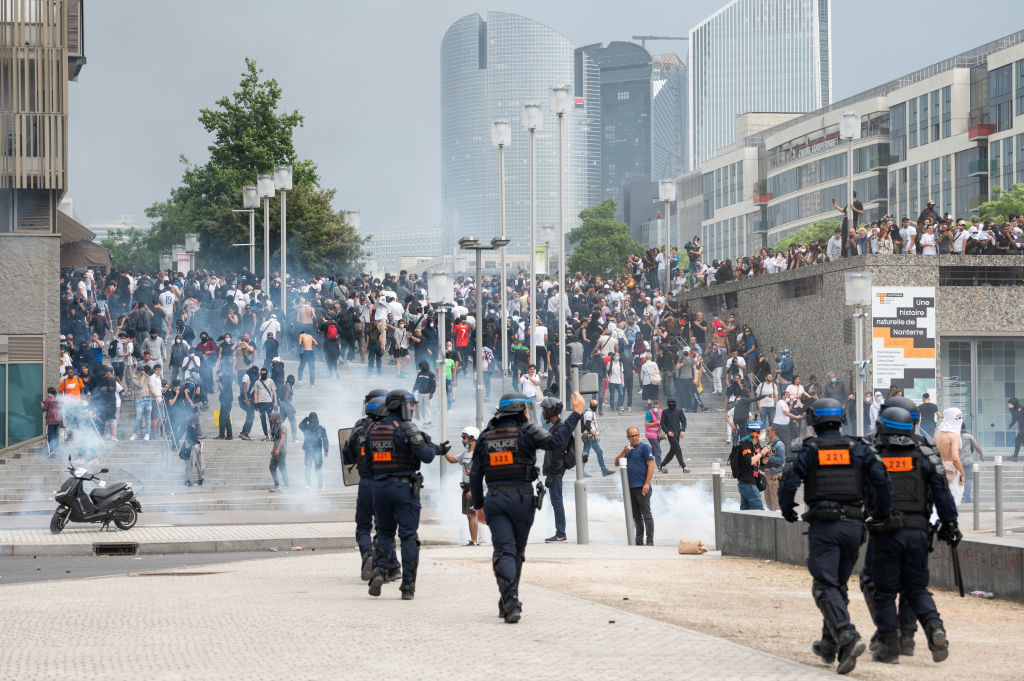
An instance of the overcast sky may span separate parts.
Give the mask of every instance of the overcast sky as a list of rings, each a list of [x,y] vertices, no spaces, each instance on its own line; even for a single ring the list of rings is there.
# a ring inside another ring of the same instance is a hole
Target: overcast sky
[[[298,109],[307,119],[294,140],[299,156],[319,163],[323,185],[339,189],[334,208],[359,209],[364,231],[437,225],[440,221],[440,177],[439,52],[442,35],[453,22],[468,14],[499,10],[523,15],[556,29],[578,45],[629,39],[634,34],[685,36],[692,26],[725,4],[724,0],[559,0],[520,0],[492,6],[463,0],[343,1],[315,0],[88,0],[85,4],[85,50],[88,61],[77,83],[71,83],[70,191],[76,213],[87,222],[130,216],[145,222],[144,208],[165,198],[181,177],[180,154],[195,162],[205,161],[210,140],[197,121],[198,109],[235,90],[247,56],[255,58],[267,76],[277,78],[283,89],[283,107]],[[833,99],[838,100],[1024,27],[1024,3],[1001,0],[832,0]],[[655,42],[648,49],[685,53],[685,42]]]

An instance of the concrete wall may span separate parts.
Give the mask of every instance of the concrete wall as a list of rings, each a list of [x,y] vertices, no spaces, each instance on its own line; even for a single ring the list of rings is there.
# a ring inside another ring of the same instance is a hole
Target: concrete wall
[[[722,516],[722,554],[766,559],[805,566],[807,558],[806,522],[788,523],[775,513],[754,511],[723,511]],[[958,548],[965,591],[981,590],[993,592],[996,597],[1024,603],[1024,547],[993,539],[965,539]],[[938,542],[930,558],[931,585],[946,589],[956,589],[949,549],[946,544]],[[863,550],[854,573],[859,574],[863,560]]]
[[[59,325],[59,280],[60,234],[43,236],[26,236],[0,235],[0,335],[44,335],[44,387],[58,385]]]
[[[763,352],[770,358],[771,347],[792,349],[796,370],[806,384],[813,373],[822,382],[829,371],[835,370],[841,379],[848,382],[855,357],[855,343],[845,341],[843,330],[844,319],[854,311],[845,305],[845,272],[850,271],[871,271],[873,286],[935,286],[937,290],[937,332],[939,336],[971,336],[981,334],[1024,335],[1024,309],[1019,288],[1012,286],[939,286],[939,266],[1024,267],[1024,256],[955,256],[873,255],[853,258],[687,292],[682,296],[694,311],[703,311],[705,315],[717,311],[724,315],[734,312],[738,321],[751,327]],[[801,297],[792,297],[793,281],[808,278],[821,278],[820,293]],[[719,305],[720,294],[737,293],[737,307],[724,311]],[[870,323],[865,322],[864,338],[866,358],[870,359],[871,339]],[[867,385],[871,387],[870,366]],[[942,376],[941,361],[937,371]]]

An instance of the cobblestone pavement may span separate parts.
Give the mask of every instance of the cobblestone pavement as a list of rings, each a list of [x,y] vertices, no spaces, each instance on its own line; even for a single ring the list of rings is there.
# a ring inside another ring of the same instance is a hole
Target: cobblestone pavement
[[[151,679],[309,680],[347,678],[430,679],[486,678],[570,679],[783,679],[790,680],[835,678],[834,672],[769,655],[728,641],[530,585],[523,585],[524,619],[517,625],[506,625],[497,617],[496,588],[490,575],[445,561],[490,555],[487,546],[462,549],[426,549],[421,556],[417,599],[403,603],[396,585],[386,585],[380,599],[370,598],[358,576],[358,554],[320,554],[178,569],[127,576],[1,586],[6,626],[5,644],[0,651],[0,678],[25,681],[52,679]],[[596,547],[580,554],[580,569],[595,569],[588,556],[622,549]]]

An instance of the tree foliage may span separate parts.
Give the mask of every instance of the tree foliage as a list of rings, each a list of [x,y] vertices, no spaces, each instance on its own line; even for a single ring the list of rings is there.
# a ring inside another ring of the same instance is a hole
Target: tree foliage
[[[993,218],[997,222],[1001,223],[1007,220],[1009,215],[1024,215],[1024,184],[1016,183],[1007,191],[998,186],[991,187],[994,200],[982,203],[979,207],[979,214],[982,219]]]
[[[839,220],[827,219],[817,221],[812,224],[799,229],[784,238],[779,240],[773,247],[776,251],[788,248],[792,244],[804,244],[820,240],[826,240],[834,234],[835,230],[841,228],[842,223]]]
[[[293,188],[287,195],[288,263],[289,273],[351,273],[359,269],[364,240],[344,220],[344,212],[332,209],[335,190],[322,188],[315,162],[298,158],[293,142],[293,131],[304,122],[299,111],[280,111],[281,88],[275,79],[260,80],[261,71],[254,60],[247,59],[238,90],[217,100],[214,107],[200,109],[198,120],[205,131],[213,136],[207,162],[194,164],[181,157],[184,168],[181,183],[172,190],[167,200],[152,204],[145,212],[152,222],[151,230],[143,235],[118,232],[102,244],[110,249],[115,266],[137,269],[156,269],[160,253],[170,253],[172,244],[183,244],[186,232],[199,233],[201,248],[196,260],[199,268],[239,269],[248,262],[248,249],[231,245],[249,242],[248,215],[231,211],[242,207],[242,186],[255,184],[258,173],[271,173],[275,164],[293,166]],[[270,262],[280,261],[280,200],[277,194],[270,201]],[[263,260],[263,210],[256,210],[257,263]]]
[[[626,224],[615,220],[616,202],[609,197],[597,205],[583,210],[579,215],[583,224],[569,232],[567,236],[569,241],[574,247],[568,258],[567,265],[569,270],[604,275],[620,272],[631,253],[643,254],[643,247],[631,238]]]

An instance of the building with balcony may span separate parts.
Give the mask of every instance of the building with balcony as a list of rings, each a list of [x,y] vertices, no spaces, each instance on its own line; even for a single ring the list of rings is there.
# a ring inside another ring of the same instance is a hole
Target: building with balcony
[[[949,58],[807,114],[789,114],[772,126],[737,126],[736,138],[743,141],[723,149],[700,167],[703,175],[705,256],[720,259],[755,252],[760,242],[769,246],[797,230],[822,219],[841,219],[831,200],[843,207],[848,201],[851,162],[854,188],[866,211],[861,223],[875,221],[886,213],[915,220],[931,199],[939,212],[966,218],[1000,191],[1024,180],[1024,31],[1019,31]],[[732,169],[741,157],[747,160],[756,148],[759,160],[755,176],[746,175],[756,166],[744,164],[744,189],[749,185],[753,195],[739,204],[733,201]],[[839,118],[844,111],[861,115],[860,137],[851,144],[839,137]]]
[[[735,118],[747,112],[807,112],[831,104],[831,0],[733,0],[689,31],[689,95],[688,138],[689,168],[695,169],[735,141]]]
[[[564,85],[568,88],[572,103],[564,123],[564,216],[567,231],[578,224],[577,213],[599,201],[601,182],[601,88],[599,67],[583,49],[577,49],[568,38],[539,23],[513,14],[489,11],[486,20],[476,13],[454,22],[441,41],[441,223],[444,252],[450,253],[461,236],[472,235],[486,241],[499,234],[498,153],[490,139],[492,121],[503,119],[511,123],[512,141],[505,151],[506,230],[510,253],[529,253],[530,155],[529,133],[519,126],[524,105],[537,103],[544,113],[543,127],[536,133],[536,227],[558,224],[558,119],[547,110],[551,88]]]
[[[39,407],[45,386],[58,384],[56,357],[59,343],[59,276],[61,225],[57,208],[68,187],[68,82],[76,79],[85,59],[83,52],[82,0],[0,0],[0,165],[0,292],[0,424],[0,450],[38,439],[44,431]]]

